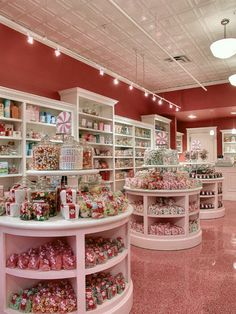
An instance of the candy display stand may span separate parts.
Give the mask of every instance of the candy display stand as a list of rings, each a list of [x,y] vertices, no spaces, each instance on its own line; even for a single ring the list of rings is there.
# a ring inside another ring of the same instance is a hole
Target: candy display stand
[[[129,222],[129,216],[133,213],[130,207],[126,212],[119,215],[98,220],[90,219],[81,219],[74,221],[68,221],[58,216],[44,222],[30,221],[23,221],[18,218],[14,218],[5,216],[0,217],[0,248],[1,252],[0,261],[0,314],[21,313],[8,307],[8,301],[11,293],[16,292],[20,289],[29,287],[38,282],[45,279],[49,280],[60,279],[69,279],[77,296],[77,313],[81,314],[86,313],[85,288],[86,275],[103,271],[108,271],[112,274],[123,273],[126,280],[126,287],[122,294],[120,294],[98,306],[96,310],[91,311],[91,313],[102,314],[129,313],[132,307],[133,285],[130,276],[130,245]],[[37,271],[17,269],[11,269],[6,267],[6,259],[13,253],[20,253],[27,250],[33,246],[41,245],[55,238],[61,237],[65,238],[72,248],[76,256],[77,264],[77,268],[73,270],[49,271]],[[87,236],[98,236],[114,238],[120,236],[124,239],[125,250],[103,264],[98,265],[92,268],[85,268],[85,240]]]
[[[178,250],[190,248],[196,246],[201,243],[202,237],[202,232],[199,223],[199,194],[202,187],[184,190],[156,190],[132,189],[125,186],[126,193],[131,204],[136,201],[139,201],[143,206],[143,212],[133,212],[132,218],[143,224],[143,233],[135,231],[131,229],[131,244],[143,248],[157,250]],[[161,197],[162,198],[173,198],[178,205],[184,208],[184,213],[178,215],[169,214],[171,215],[157,215],[149,214],[148,207]],[[175,224],[183,229],[184,233],[179,235],[164,235],[162,236],[150,234],[150,226],[157,222],[163,222],[161,223],[169,222]],[[190,223],[194,219],[198,221],[198,229],[194,232],[190,232]],[[197,205],[197,209],[191,212],[189,211],[190,205],[193,200]]]
[[[223,183],[224,179],[223,177],[211,178],[206,174],[207,178],[204,177],[204,175],[198,175],[197,179],[202,182],[202,190],[200,194],[200,219],[214,219],[223,217],[225,214],[225,209],[223,203]],[[187,167],[190,169],[195,169],[196,171],[202,166],[213,166],[214,168],[214,163],[206,162],[186,162],[181,165]]]

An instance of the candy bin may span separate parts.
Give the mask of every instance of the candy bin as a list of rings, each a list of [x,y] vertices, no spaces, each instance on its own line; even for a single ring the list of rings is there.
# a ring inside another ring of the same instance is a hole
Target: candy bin
[[[86,141],[83,141],[83,168],[86,169],[92,169],[93,167],[93,156],[94,154],[93,147],[89,145],[88,144]]]
[[[84,147],[80,146],[78,142],[74,140],[73,136],[68,136],[63,144],[60,149],[60,163],[59,168],[62,170],[75,170],[82,169],[83,167],[83,148]]]
[[[31,193],[31,199],[33,203],[35,202],[42,201],[48,204],[49,206],[49,216],[52,217],[57,215],[57,196],[56,189],[52,188],[51,186],[46,179],[47,178],[41,177],[38,182],[38,183],[35,188]]]
[[[36,170],[58,170],[59,168],[59,162],[60,148],[57,144],[53,144],[50,140],[48,136],[45,136],[41,142],[35,146],[33,148],[33,169]]]

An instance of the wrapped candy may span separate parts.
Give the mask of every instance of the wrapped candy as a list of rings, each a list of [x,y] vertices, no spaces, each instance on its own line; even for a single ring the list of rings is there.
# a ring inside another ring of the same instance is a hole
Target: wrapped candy
[[[105,210],[103,202],[99,201],[97,202],[93,202],[92,205],[91,213],[91,217],[95,219],[104,218],[105,214]]]
[[[15,217],[19,217],[20,213],[20,204],[17,203],[5,202],[5,207],[6,213],[8,216]]]
[[[36,202],[38,203],[33,203],[33,210],[35,214],[35,219],[39,221],[44,221],[49,219],[49,205],[48,203],[40,202]]]
[[[75,204],[66,203],[68,204],[65,205],[61,205],[61,212],[63,217],[68,220],[78,219],[79,213],[79,205]]]
[[[17,267],[20,269],[26,269],[28,268],[29,260],[29,255],[26,253],[21,253],[23,254],[19,254],[18,259]]]
[[[33,255],[30,255],[29,258],[28,269],[31,270],[38,270],[39,268],[40,263],[40,259],[39,255],[35,255],[37,254]]]
[[[25,201],[21,204],[20,209],[20,219],[25,220],[29,220],[34,219],[35,215],[33,208],[33,204],[32,203],[28,201]]]
[[[7,260],[6,265],[6,267],[11,268],[16,268],[18,264],[18,254],[14,253],[12,254],[11,254]]]
[[[15,309],[13,310],[18,310],[19,308],[19,307],[21,300],[20,294],[16,293],[14,293],[10,298],[9,304],[10,308]]]
[[[76,190],[74,189],[65,189],[67,190],[63,190],[60,192],[61,204],[65,205],[69,203],[76,203]]]
[[[88,268],[96,266],[96,257],[97,259],[95,251],[91,248],[86,248],[85,251],[85,267]]]
[[[86,288],[86,309],[87,311],[96,309],[97,306],[96,299],[93,295],[93,291],[92,288]]]
[[[63,269],[68,270],[75,269],[76,267],[76,257],[74,255],[70,254],[63,254],[62,259],[63,265]]]

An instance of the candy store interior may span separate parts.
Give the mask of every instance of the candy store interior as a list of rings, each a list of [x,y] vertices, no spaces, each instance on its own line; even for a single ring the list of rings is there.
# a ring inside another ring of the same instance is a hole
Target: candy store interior
[[[0,0],[0,73],[0,314],[34,313],[111,314],[235,314],[236,276],[236,22],[235,0],[201,0],[156,1],[148,0],[56,0]]]

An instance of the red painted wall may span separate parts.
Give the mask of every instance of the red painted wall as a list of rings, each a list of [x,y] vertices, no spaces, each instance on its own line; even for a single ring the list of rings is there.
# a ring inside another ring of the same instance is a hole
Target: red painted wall
[[[113,83],[113,79],[107,75],[103,77],[99,75],[99,71],[91,67],[68,56],[62,54],[58,59],[54,56],[54,50],[40,43],[36,42],[32,45],[28,44],[25,36],[5,26],[0,24],[0,41],[2,44],[0,51],[0,85],[6,87],[15,89],[47,97],[55,99],[60,99],[57,91],[74,87],[79,87],[101,94],[119,101],[115,108],[116,114],[130,118],[140,120],[140,115],[154,113],[152,100],[145,98],[142,92],[136,89],[130,91],[127,84],[121,83],[116,87]]]
[[[217,153],[218,155],[222,154],[222,136],[220,130],[222,130],[236,128],[236,118],[222,118],[220,119],[208,120],[200,121],[196,121],[186,122],[178,121],[177,126],[177,130],[184,133],[183,144],[183,150],[186,150],[187,148],[186,128],[206,127],[215,126],[217,127]]]

